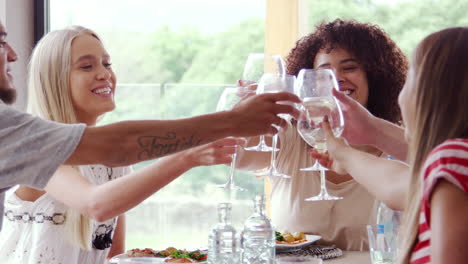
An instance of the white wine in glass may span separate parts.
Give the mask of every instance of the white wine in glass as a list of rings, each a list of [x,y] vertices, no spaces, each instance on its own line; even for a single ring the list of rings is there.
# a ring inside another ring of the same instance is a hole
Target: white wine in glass
[[[326,138],[322,127],[322,123],[326,117],[330,125],[335,136],[340,136],[344,128],[344,120],[342,112],[338,103],[332,94],[332,89],[338,89],[338,85],[335,77],[332,71],[327,69],[311,70],[304,69],[300,71],[296,88],[296,93],[302,100],[301,109],[301,117],[297,124],[297,131],[306,143],[322,153],[326,151]],[[343,199],[341,197],[337,197],[329,194],[326,188],[325,171],[325,167],[319,166],[321,186],[319,195],[304,199],[307,201],[335,200]]]

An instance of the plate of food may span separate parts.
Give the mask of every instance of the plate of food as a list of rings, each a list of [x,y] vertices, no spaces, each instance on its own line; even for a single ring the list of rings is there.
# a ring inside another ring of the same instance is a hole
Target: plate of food
[[[276,249],[281,251],[282,250],[294,249],[309,245],[322,238],[320,237],[322,236],[314,235],[306,235],[301,232],[291,233],[285,233],[275,232],[276,234]]]
[[[154,250],[150,248],[140,249],[132,249],[127,251],[126,253],[117,255],[110,259],[110,263],[118,264],[121,259],[145,259],[149,262],[152,258],[157,261],[154,263],[194,263],[205,262],[207,258],[207,250],[187,250],[177,249],[173,247],[169,247],[164,250]]]

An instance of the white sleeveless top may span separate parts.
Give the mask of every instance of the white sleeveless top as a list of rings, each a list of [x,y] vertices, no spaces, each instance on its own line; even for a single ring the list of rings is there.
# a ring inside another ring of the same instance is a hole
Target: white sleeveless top
[[[303,199],[319,194],[320,188],[320,179],[319,172],[303,172],[298,169],[311,166],[315,161],[307,154],[310,149],[297,132],[296,127],[289,124],[286,130],[280,133],[281,147],[277,159],[277,166],[278,170],[292,176],[291,180],[278,177],[271,177],[272,186],[271,201],[271,215],[272,221],[278,231],[301,232],[323,236],[319,244],[333,244],[344,250],[368,250],[368,238],[366,228],[366,224],[374,224],[378,203],[367,190],[354,180],[351,180],[337,184],[327,181],[326,186],[331,195],[344,197],[344,199],[335,201],[323,201],[307,202]]]
[[[7,195],[5,202],[4,226],[0,236],[0,263],[17,264],[35,264],[39,263],[54,264],[104,264],[109,252],[115,227],[117,222],[117,217],[104,222],[97,222],[93,221],[92,250],[87,251],[71,245],[68,241],[65,228],[67,227],[65,214],[68,208],[62,203],[56,200],[46,193],[33,202],[21,200],[13,191]],[[120,177],[131,172],[131,167],[110,168],[100,165],[79,166],[82,174],[94,184],[98,185]]]

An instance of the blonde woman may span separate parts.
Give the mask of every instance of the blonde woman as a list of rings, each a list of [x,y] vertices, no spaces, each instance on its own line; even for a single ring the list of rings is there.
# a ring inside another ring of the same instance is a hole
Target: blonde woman
[[[404,225],[401,231],[400,260],[402,264],[448,263],[455,264],[468,262],[468,252],[466,248],[468,241],[468,121],[466,102],[468,94],[468,27],[446,29],[429,35],[416,48],[405,85],[399,97],[399,102],[405,126],[404,137],[409,144],[408,157],[410,168],[402,163],[378,160],[368,154],[354,150],[342,139],[334,138],[328,126],[327,146],[332,159],[314,153],[314,156],[322,158],[321,162],[338,172],[351,174],[378,198],[385,201],[388,205],[405,210]],[[383,131],[375,130],[381,138],[376,140],[377,144],[393,151],[403,153],[398,147],[389,147],[384,141],[399,142]],[[368,123],[363,126],[375,127],[380,122],[371,118],[362,118]],[[388,127],[399,135],[398,130]]]
[[[112,168],[101,165],[74,166],[62,166],[55,172],[61,177],[53,177],[45,188],[46,192],[25,186],[21,186],[6,198],[5,207],[4,229],[0,235],[0,263],[65,263],[69,264],[104,263],[108,257],[124,252],[125,226],[125,212],[136,205],[192,167],[230,162],[230,155],[240,140],[230,138],[217,141],[162,158],[138,172],[132,173],[130,167],[120,167]],[[111,67],[110,57],[96,33],[83,27],[73,27],[49,33],[39,42],[32,55],[29,72],[29,111],[35,115],[49,120],[66,123],[85,123],[90,126],[95,125],[99,116],[114,109],[114,94],[116,90],[116,79]]]

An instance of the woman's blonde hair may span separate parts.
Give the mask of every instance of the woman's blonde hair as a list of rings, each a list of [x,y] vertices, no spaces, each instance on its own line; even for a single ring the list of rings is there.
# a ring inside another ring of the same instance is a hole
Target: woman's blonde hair
[[[413,58],[412,66],[415,74],[414,85],[415,110],[412,119],[414,123],[410,136],[409,155],[412,175],[405,212],[404,224],[401,234],[402,242],[400,250],[400,263],[409,263],[413,249],[417,240],[422,197],[422,179],[421,172],[424,162],[431,151],[438,145],[449,139],[468,137],[468,116],[466,112],[466,98],[468,98],[468,27],[458,27],[456,28],[449,28],[432,34],[425,38],[416,48]]]
[[[29,93],[28,112],[46,119],[66,123],[76,123],[78,122],[74,107],[73,107],[70,89],[70,79],[69,79],[71,60],[71,46],[74,39],[79,36],[88,34],[100,40],[96,33],[86,28],[79,26],[74,26],[64,29],[50,32],[40,40],[34,49],[29,65],[28,85]]]
[[[90,35],[100,40],[96,33],[89,29],[79,26],[73,26],[60,30],[52,31],[43,37],[35,47],[29,64],[28,81],[29,97],[27,111],[32,114],[48,120],[65,123],[77,123],[78,121],[71,97],[70,84],[71,47],[74,39],[79,36],[86,35]],[[66,229],[71,243],[85,249],[91,249],[92,223],[89,218],[72,209],[68,209],[66,215]]]

